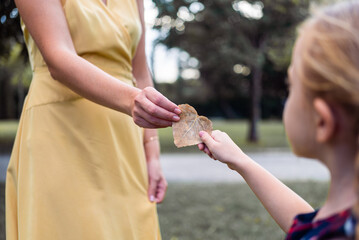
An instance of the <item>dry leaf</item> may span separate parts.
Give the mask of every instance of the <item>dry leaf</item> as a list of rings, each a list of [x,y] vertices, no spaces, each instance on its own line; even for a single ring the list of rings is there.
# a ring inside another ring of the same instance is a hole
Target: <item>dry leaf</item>
[[[191,106],[187,104],[183,104],[178,106],[182,111],[180,115],[180,121],[173,123],[172,127],[173,131],[174,142],[177,147],[182,147],[194,145],[198,144],[202,142],[199,136],[199,131],[205,131],[211,134],[212,130],[212,122],[206,117],[202,116],[198,116],[197,111]]]

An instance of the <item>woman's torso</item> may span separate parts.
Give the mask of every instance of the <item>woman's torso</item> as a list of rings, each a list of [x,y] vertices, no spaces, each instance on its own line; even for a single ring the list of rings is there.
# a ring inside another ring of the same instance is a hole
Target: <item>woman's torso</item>
[[[107,4],[99,0],[62,0],[64,12],[75,49],[78,55],[120,80],[132,85],[134,84],[134,79],[132,73],[132,60],[135,54],[141,33],[141,25],[138,12],[137,5],[135,0],[107,0]],[[81,97],[57,81],[52,79],[45,62],[39,50],[24,24],[22,24],[25,39],[28,49],[31,66],[33,70],[33,79],[28,98],[27,108],[48,103],[63,101],[79,98]]]

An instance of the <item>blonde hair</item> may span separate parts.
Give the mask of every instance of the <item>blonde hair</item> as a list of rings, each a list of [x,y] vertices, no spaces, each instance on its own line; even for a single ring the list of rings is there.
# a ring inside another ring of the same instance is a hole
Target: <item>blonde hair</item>
[[[302,66],[299,75],[305,89],[314,97],[318,96],[321,97],[330,103],[334,103],[346,109],[353,118],[353,131],[356,135],[357,141],[357,156],[355,162],[357,181],[357,194],[359,200],[359,1],[352,1],[348,2],[343,2],[327,8],[316,14],[309,19],[301,26],[300,31],[303,41],[303,52],[301,52],[301,62]],[[359,220],[359,202],[358,201],[353,211]],[[356,239],[359,239],[359,223],[356,229]]]

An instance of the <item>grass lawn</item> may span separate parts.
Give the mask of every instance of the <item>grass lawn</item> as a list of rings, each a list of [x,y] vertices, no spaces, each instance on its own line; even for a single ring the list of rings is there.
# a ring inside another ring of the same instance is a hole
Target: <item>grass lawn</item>
[[[0,139],[14,139],[18,124],[18,121],[14,120],[10,120],[8,121],[0,121]]]
[[[11,149],[15,136],[18,124],[18,121],[13,120],[7,121],[2,121],[4,120],[0,121],[0,153],[3,152],[9,152]]]
[[[254,239],[252,240],[284,239],[284,234],[261,205],[249,188],[244,184],[185,184],[173,183],[169,185],[166,200],[158,207],[162,236],[163,240],[223,240]],[[327,183],[311,182],[291,182],[288,185],[311,204],[314,208],[318,208],[324,201],[327,189]],[[0,183],[0,240],[5,240],[4,227],[4,185]]]
[[[213,121],[213,130],[220,130],[225,132],[245,151],[253,151],[264,150],[270,148],[279,148],[288,149],[289,147],[283,125],[281,121],[263,121],[259,123],[259,133],[260,141],[255,144],[251,144],[246,141],[247,134],[248,130],[248,125],[247,121],[240,121],[237,120],[233,121]],[[173,143],[172,128],[166,128],[164,129],[159,129],[159,133],[161,144],[161,151],[165,153],[170,152],[180,152],[182,153],[198,151],[197,147],[195,146],[177,149]]]
[[[259,127],[260,141],[255,144],[249,144],[246,140],[248,125],[247,121],[241,121],[237,120],[233,121],[217,121],[213,121],[214,128],[228,133],[235,142],[245,151],[256,151],[271,148],[287,148],[289,147],[282,122],[278,121],[263,121],[259,123]],[[15,137],[18,123],[17,121],[0,121],[0,152],[9,152]],[[173,142],[172,128],[159,129],[159,134],[161,145],[161,151],[164,153],[177,152],[181,153],[192,152],[198,152],[197,147],[195,146],[177,149]]]

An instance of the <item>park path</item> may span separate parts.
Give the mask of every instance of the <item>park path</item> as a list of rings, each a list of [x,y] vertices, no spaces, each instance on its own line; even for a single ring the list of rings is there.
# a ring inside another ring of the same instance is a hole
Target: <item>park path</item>
[[[161,157],[163,170],[168,182],[242,182],[243,180],[238,173],[229,169],[225,164],[211,159],[204,154],[163,154]],[[329,178],[329,173],[323,165],[317,161],[309,159],[300,158],[287,151],[273,151],[269,151],[247,154],[258,163],[281,180],[312,180],[327,181]]]
[[[176,153],[172,154],[162,154],[161,156],[162,168],[168,182],[183,182],[188,183],[195,182],[199,183],[214,182],[242,182],[243,180],[237,173],[229,169],[226,165],[211,159],[204,154],[197,153],[191,154],[185,154]],[[250,153],[248,155],[265,168],[281,180],[312,180],[327,181],[329,178],[329,173],[323,165],[316,161],[297,157],[290,152],[286,151],[271,150],[262,152]],[[0,155],[0,182],[5,182],[6,170],[10,155]]]

